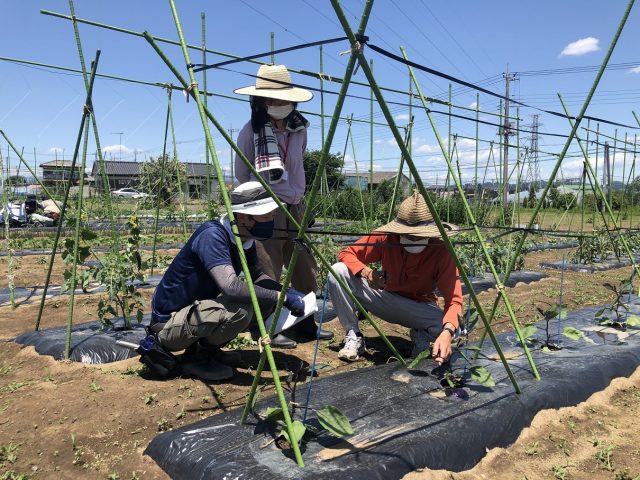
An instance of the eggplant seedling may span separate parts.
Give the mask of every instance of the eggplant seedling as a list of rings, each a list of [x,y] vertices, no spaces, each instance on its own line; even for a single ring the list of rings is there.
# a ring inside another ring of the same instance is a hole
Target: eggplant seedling
[[[614,300],[611,304],[604,307],[595,313],[595,317],[598,321],[600,325],[608,326],[625,331],[628,326],[635,326],[640,325],[640,318],[635,315],[628,315],[629,308],[623,298],[630,295],[632,287],[631,279],[621,281],[618,287],[609,283],[604,283],[603,286],[615,294]]]
[[[566,305],[559,304],[553,305],[547,304],[549,308],[535,307],[545,321],[545,340],[542,346],[542,350],[546,352],[553,351],[561,350],[560,344],[551,342],[551,336],[549,327],[550,325],[550,321],[556,319],[559,321],[565,319],[567,314],[566,309]]]
[[[309,407],[310,410],[315,411],[318,423],[329,433],[338,438],[353,435],[353,429],[349,420],[336,406],[327,405],[320,408]],[[290,450],[292,442],[286,427],[282,408],[276,407],[270,407],[265,411],[263,419],[276,431],[274,437],[276,446],[282,450]],[[290,404],[291,408],[289,413],[292,419],[296,408],[300,406],[295,400],[295,395],[298,382],[305,381],[309,373],[302,362],[296,372],[290,372],[285,382],[285,390],[289,391],[291,398]],[[319,432],[313,423],[293,420],[292,424],[296,438],[300,444],[306,438],[317,435]]]

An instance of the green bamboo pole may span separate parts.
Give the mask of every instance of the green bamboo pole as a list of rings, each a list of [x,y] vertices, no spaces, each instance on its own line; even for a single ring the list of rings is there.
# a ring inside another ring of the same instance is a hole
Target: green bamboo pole
[[[610,204],[599,183],[596,175],[594,182],[597,192],[602,197],[602,201],[612,223],[615,231],[619,233],[620,231],[616,218]],[[633,267],[638,275],[640,275],[640,266],[638,265],[631,249],[625,235],[617,235],[627,253]],[[580,138],[576,135],[575,137],[577,141],[585,160],[584,164],[590,172],[593,177],[594,173],[588,159],[588,154]],[[570,116],[567,108],[562,96],[558,94],[560,101],[567,116],[567,119],[573,128],[579,121],[574,122]],[[611,231],[608,229],[612,242],[614,241]],[[575,118],[582,119],[583,114],[582,114]],[[630,5],[634,2],[631,0]]]
[[[626,164],[627,148],[624,148],[623,155],[623,169],[621,181],[621,194],[620,207],[618,211],[617,217],[617,221],[620,222],[621,213],[624,207],[625,187]],[[627,132],[625,132],[625,138],[624,142],[626,145],[628,136]],[[587,147],[588,149],[588,142]]]
[[[403,173],[404,163],[404,155],[401,155],[398,169],[394,185],[387,221],[387,223],[391,221],[394,217],[395,206],[398,196],[398,191]],[[405,128],[405,132],[404,143],[408,151],[409,147],[408,146],[410,142],[411,128],[413,121],[413,117],[410,117],[409,124]]]
[[[632,165],[633,176],[635,180],[636,162],[637,140],[637,134],[634,134],[634,153]],[[633,228],[633,214],[635,209],[634,196],[634,190],[632,187],[631,192],[631,203],[630,224],[630,228]]]
[[[352,155],[354,159],[354,163],[357,182],[356,182],[362,208],[364,222],[368,231],[371,227],[372,229],[373,219],[368,216],[366,208],[364,202],[364,194],[363,196],[361,177],[359,173],[359,169],[357,159],[354,139],[351,126],[350,122],[347,134],[347,141],[350,141],[352,151]]]
[[[321,144],[324,145],[325,141],[325,129],[324,106],[324,80],[322,74],[319,77],[320,96],[321,128]],[[330,193],[329,191],[327,178],[326,171],[324,173],[324,182],[326,185],[325,196],[325,200],[323,203],[323,211],[324,221],[327,221],[327,204],[326,199]],[[323,66],[323,47],[321,44],[319,47],[319,71],[324,73]],[[310,204],[308,208],[313,208]],[[344,163],[344,156],[343,158],[343,165]]]
[[[628,4],[600,68],[584,101],[576,121],[569,135],[547,182],[540,198],[535,207],[527,226],[527,228],[520,237],[516,250],[516,254],[510,260],[505,273],[504,281],[506,282],[514,268],[517,256],[521,252],[527,237],[544,202],[553,182],[575,136],[581,121],[589,105],[616,45],[621,34],[635,0],[629,0]],[[496,313],[499,301],[498,297],[494,302],[488,321],[492,321]],[[480,340],[480,347],[483,343],[486,335],[484,332]],[[589,163],[587,162],[588,167],[590,167]]]
[[[413,83],[409,77],[409,95],[408,93],[409,107],[408,111],[410,122],[410,128],[408,142],[408,149],[410,154],[412,154],[412,130],[414,118],[413,111],[413,102],[414,98],[413,91]],[[411,172],[409,172],[409,187],[411,190],[412,183]]]
[[[14,276],[13,253],[13,249],[11,245],[9,224],[11,212],[9,210],[9,198],[8,191],[10,187],[9,182],[10,174],[9,167],[9,163],[7,160],[7,172],[4,176],[4,168],[2,160],[2,154],[0,149],[0,174],[3,200],[2,201],[2,205],[4,220],[4,230],[7,253],[7,275],[8,285],[10,292],[10,304],[12,308],[16,308],[15,301],[15,287]],[[9,158],[9,154],[7,151],[7,159]]]
[[[271,56],[271,64],[274,65],[275,65],[275,56],[274,52],[275,48],[275,36],[274,32],[270,32],[270,36]]]
[[[223,174],[213,144],[213,139],[209,127],[203,104],[200,95],[192,66],[188,70],[192,88],[205,134],[207,144],[212,154],[212,159],[215,166],[221,193],[232,228],[243,270],[246,278],[251,300],[261,337],[265,338],[267,334],[248,265],[246,259],[242,243],[231,205],[229,195],[225,187]],[[284,394],[270,344],[268,342],[264,347],[273,378],[274,384],[283,412],[285,422],[296,461],[300,468],[304,466],[297,438]],[[179,17],[174,0],[169,0],[176,28],[180,41],[185,62],[191,64]],[[282,295],[280,295],[279,304],[281,304]]]
[[[459,179],[456,174],[450,159],[441,138],[434,120],[428,108],[420,86],[410,66],[409,71],[422,102],[427,115],[452,177],[460,195],[468,218],[474,232],[480,243],[480,247],[489,267],[490,271],[496,282],[496,289],[498,293],[496,301],[502,299],[517,336],[522,346],[533,374],[536,379],[540,377],[523,335],[521,327],[516,317],[504,287],[505,280],[501,279],[496,270],[492,259],[472,211],[464,195],[464,191]],[[460,276],[464,277],[470,296],[475,297],[472,285],[448,238],[446,238],[445,243],[458,265]],[[476,297],[474,304],[485,325],[485,331],[493,335],[489,322],[485,317],[480,303]],[[496,338],[492,335],[492,340],[497,351],[500,355],[506,369],[508,365]],[[442,228],[443,240],[446,236],[446,232]],[[402,50],[403,57],[407,59],[406,52]],[[435,220],[437,212],[432,211]]]
[[[516,118],[517,116],[516,125],[516,130],[517,134],[516,139],[517,142],[516,149],[517,160],[516,165],[520,163],[521,159],[520,142],[520,107],[516,107]],[[522,172],[521,170],[517,177],[516,182],[516,190],[517,216],[517,220],[518,226],[520,223],[520,194],[521,176]]]
[[[74,234],[73,257],[72,262],[71,279],[69,299],[68,314],[66,329],[64,358],[68,360],[70,356],[71,346],[71,330],[73,322],[73,318],[75,299],[75,292],[77,281],[77,272],[78,254],[80,238],[80,233],[82,220],[84,185],[84,179],[88,141],[89,127],[89,115],[83,114],[84,126],[84,135],[82,151],[80,176],[79,181],[79,193],[77,201],[77,207],[76,220]],[[71,179],[68,185],[72,185],[73,171],[72,169]]]
[[[167,109],[163,141],[163,146],[161,171],[155,211],[154,216],[154,228],[152,248],[151,275],[153,275],[156,261],[156,253],[158,226],[160,207],[162,196],[162,190],[164,186],[165,176],[167,149],[167,143],[171,109],[171,104],[172,90],[167,88]]]
[[[211,176],[211,167],[209,147],[205,145],[206,176],[207,196],[207,212],[209,218],[213,218],[215,214],[215,210],[213,204],[213,200]],[[205,66],[207,62],[206,60],[207,56],[205,26],[205,13],[201,12],[201,19],[202,53],[202,62]],[[207,70],[202,70],[203,80],[203,90],[207,92]],[[208,108],[207,100],[208,96],[204,94],[203,99],[203,104],[205,108]],[[188,186],[188,172],[185,170],[185,179]]]
[[[109,186],[108,179],[104,163],[95,113],[92,108],[91,117],[92,125],[94,134],[100,171],[100,175],[102,179],[104,192],[103,195],[109,218],[112,236],[114,243],[114,251],[119,250],[120,240],[112,205],[111,192]],[[74,6],[73,0],[68,0],[77,48],[86,92],[89,90],[89,80],[86,68],[81,41]],[[38,315],[38,321],[39,323],[41,313]]]
[[[474,199],[477,207],[478,197],[478,173],[479,151],[479,104],[480,106],[479,97],[479,92],[476,95],[476,105],[475,140],[475,161],[474,192]]]
[[[598,171],[599,149],[599,122],[597,123],[596,132],[596,149],[595,168],[596,176]],[[595,213],[598,208],[597,201],[594,201],[594,210],[592,213],[592,217],[593,221],[592,224],[594,231],[596,227],[595,222]]]
[[[393,355],[405,366],[406,362],[402,357],[388,339],[378,324],[371,316],[351,291],[346,283],[342,281],[332,268],[333,262],[328,261],[324,256],[320,250],[311,240],[306,232],[303,232],[301,238],[309,247],[314,255],[333,276],[355,306],[360,311],[382,339]],[[254,178],[259,182],[271,196],[278,206],[283,212],[292,226],[299,229],[301,224],[295,219],[273,191],[270,186],[257,171],[253,163],[249,161],[245,154],[237,145],[230,136],[224,127],[220,123],[209,111],[205,109],[205,113],[207,117],[249,170]],[[187,82],[152,38],[146,31],[144,37],[171,71],[185,88],[189,85]],[[194,92],[190,90],[191,97],[194,98]],[[280,301],[284,300],[283,290]]]
[[[169,113],[169,120],[171,132],[172,142],[173,157],[176,167],[176,179],[179,189],[182,194],[181,204],[183,231],[183,238],[185,243],[188,239],[187,222],[187,212],[189,192],[188,180],[188,176],[185,175],[184,189],[181,181],[180,166],[181,166],[178,155],[174,124],[172,110],[172,102],[170,101],[168,105]],[[173,90],[173,87],[169,85],[167,88]],[[186,172],[186,166],[185,168],[185,174]]]
[[[369,194],[370,206],[370,213],[369,217],[373,223],[374,217],[374,198],[373,169],[374,144],[373,111],[374,111],[373,90],[372,86],[370,86],[370,156],[369,181],[368,190]],[[370,63],[370,67],[373,71],[373,61],[371,58]]]
[[[66,187],[55,237],[53,243],[52,250],[44,285],[35,326],[36,331],[39,329],[47,293],[55,260],[58,245],[68,203],[70,189],[73,179],[73,173],[75,170],[83,132],[87,117],[92,116],[93,108],[91,99],[95,75],[100,56],[100,50],[98,50],[92,65],[82,119],[79,129],[73,155],[71,169],[71,174]]]

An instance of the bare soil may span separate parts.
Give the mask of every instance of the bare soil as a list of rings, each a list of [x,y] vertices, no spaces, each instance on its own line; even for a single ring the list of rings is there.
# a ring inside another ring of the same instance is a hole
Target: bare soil
[[[0,474],[12,471],[27,474],[31,478],[103,478],[116,473],[120,479],[167,477],[142,451],[159,431],[179,427],[244,404],[259,357],[257,346],[247,346],[243,351],[243,362],[231,383],[209,384],[189,378],[155,381],[144,378],[136,358],[99,367],[59,361],[38,355],[31,347],[24,348],[10,341],[13,336],[33,328],[39,302],[24,303],[14,309],[7,305],[0,307]],[[638,448],[632,433],[638,431],[640,378],[637,373],[629,384],[619,381],[611,388],[595,396],[597,403],[580,411],[557,413],[562,416],[545,424],[538,419],[514,446],[489,455],[476,469],[457,478],[554,478],[550,470],[553,465],[568,466],[569,478],[611,478],[628,467],[630,475],[638,475]],[[629,267],[591,274],[564,272],[563,301],[572,309],[612,301],[612,294],[601,286],[606,282],[618,282],[630,275]],[[368,353],[362,361],[347,365],[336,358],[343,336],[338,321],[333,321],[326,326],[336,333],[336,340],[321,344],[318,354],[321,376],[387,362],[391,354],[370,326],[363,329],[368,339]],[[528,285],[518,285],[507,291],[516,314],[522,325],[538,321],[534,306],[557,303],[560,292],[560,271],[548,270],[550,278]],[[19,287],[43,284],[45,271],[42,261],[36,256],[19,258],[15,281]],[[275,356],[282,379],[302,361],[311,363],[314,342],[307,342],[290,351],[276,351]],[[69,296],[61,296],[46,300],[42,328],[64,325],[67,321]],[[95,320],[100,294],[75,296],[74,323]],[[409,355],[410,345],[406,329],[381,322],[384,330],[403,355]],[[592,454],[611,443],[615,444],[613,455],[614,473],[602,470]],[[560,259],[567,251],[556,250],[526,255],[527,269],[536,270],[539,261]],[[502,304],[493,324],[497,332],[513,328]],[[497,295],[495,289],[479,294],[483,307],[489,311]],[[0,287],[6,287],[7,257],[0,257]],[[263,373],[263,387],[265,395],[272,391],[269,373]],[[524,454],[524,446],[538,441],[538,453]],[[53,283],[60,283],[63,266],[56,265]],[[594,430],[598,437],[599,445],[591,446]],[[544,412],[539,415],[546,419],[555,413]],[[152,290],[142,290],[148,301]],[[475,338],[483,331],[480,326],[471,338]]]

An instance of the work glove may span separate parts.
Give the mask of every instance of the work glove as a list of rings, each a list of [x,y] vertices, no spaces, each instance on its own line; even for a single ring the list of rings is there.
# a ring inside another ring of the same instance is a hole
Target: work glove
[[[284,305],[294,316],[299,317],[304,315],[305,306],[302,294],[294,290],[295,293],[291,293],[288,291],[285,298]]]
[[[291,287],[287,289],[287,294],[294,294],[303,297],[305,296],[305,294],[297,290],[292,287]]]

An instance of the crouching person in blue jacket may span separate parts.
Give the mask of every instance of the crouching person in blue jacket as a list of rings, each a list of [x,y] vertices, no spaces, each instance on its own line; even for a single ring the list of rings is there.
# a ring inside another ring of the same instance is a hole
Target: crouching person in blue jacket
[[[247,283],[238,277],[242,270],[239,254],[228,217],[224,214],[221,218],[205,222],[193,234],[170,265],[156,289],[152,299],[152,316],[151,331],[156,334],[161,345],[171,351],[186,350],[181,359],[181,372],[207,381],[217,381],[231,378],[234,372],[230,365],[240,360],[236,352],[224,352],[220,348],[246,329],[254,317]],[[276,303],[281,287],[279,283],[262,272],[256,251],[255,241],[272,237],[275,213],[278,207],[259,182],[245,182],[231,192],[231,203],[257,297],[263,312],[270,313]],[[286,296],[285,305],[296,317],[304,314],[304,301],[300,293],[290,288]]]

